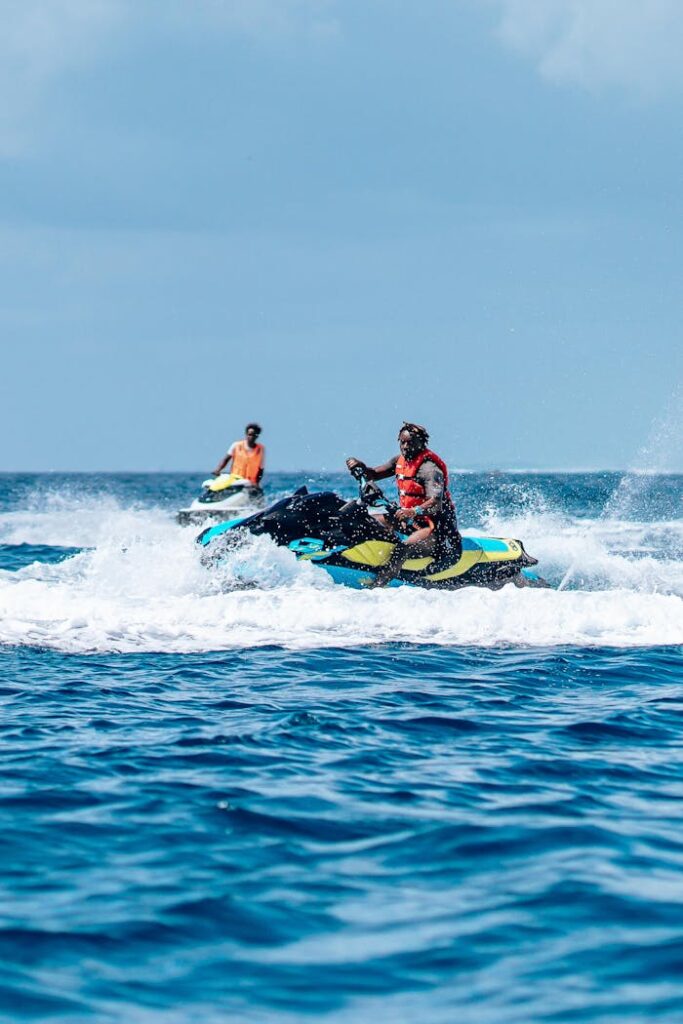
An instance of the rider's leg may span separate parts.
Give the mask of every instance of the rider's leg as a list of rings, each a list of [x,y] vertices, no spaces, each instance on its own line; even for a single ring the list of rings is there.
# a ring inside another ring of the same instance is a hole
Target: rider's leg
[[[433,554],[436,546],[433,527],[429,526],[415,531],[405,540],[397,543],[387,563],[380,568],[370,586],[384,586],[399,573],[404,562],[409,559],[425,557]]]

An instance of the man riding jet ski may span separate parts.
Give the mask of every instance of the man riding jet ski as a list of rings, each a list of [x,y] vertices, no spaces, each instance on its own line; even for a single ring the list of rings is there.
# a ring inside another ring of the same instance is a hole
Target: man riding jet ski
[[[222,521],[233,518],[235,513],[249,509],[253,510],[263,505],[263,492],[260,486],[264,471],[265,447],[257,441],[262,429],[257,423],[249,423],[245,429],[245,438],[232,444],[224,457],[213,472],[213,477],[203,481],[202,492],[188,508],[180,510],[176,516],[176,521],[182,525],[200,522],[209,518]],[[230,473],[222,472],[231,461]]]
[[[243,478],[256,487],[260,486],[265,466],[265,447],[257,440],[263,430],[258,423],[250,423],[246,426],[244,439],[233,443],[226,454],[213,472],[214,477],[220,476],[232,460],[231,473],[238,477]]]
[[[209,527],[196,540],[204,549],[203,561],[209,565],[224,558],[231,547],[251,535],[265,535],[294,552],[299,560],[309,561],[325,570],[335,582],[359,589],[371,588],[379,575],[381,586],[413,585],[431,589],[455,589],[470,585],[498,589],[511,580],[518,586],[546,586],[545,582],[528,568],[537,563],[516,540],[463,537],[460,542],[440,551],[435,539],[433,554],[418,557],[420,549],[397,536],[384,522],[392,521],[399,509],[387,500],[376,483],[368,480],[360,466],[354,466],[354,475],[359,479],[359,498],[347,502],[332,492],[309,493],[305,487],[256,514]],[[401,549],[400,559],[391,560],[398,543]],[[386,583],[386,567],[390,565],[394,576]],[[382,515],[371,514],[370,509],[382,509]]]
[[[398,540],[388,561],[377,573],[371,585],[375,587],[384,586],[400,573],[401,567],[407,560],[432,555],[442,559],[449,556],[455,561],[459,558],[462,548],[453,501],[448,488],[448,470],[443,460],[427,447],[429,435],[425,427],[405,421],[398,435],[400,454],[382,465],[372,469],[356,458],[347,459],[346,465],[352,473],[361,472],[367,480],[372,481],[395,476],[399,495],[399,506],[392,519],[384,518],[383,525],[405,535]]]

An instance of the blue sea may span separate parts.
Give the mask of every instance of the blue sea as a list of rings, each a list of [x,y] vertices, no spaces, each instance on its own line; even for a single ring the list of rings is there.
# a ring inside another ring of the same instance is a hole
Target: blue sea
[[[202,566],[192,529],[177,527],[172,514],[194,496],[202,475],[0,475],[0,1020],[164,1024],[192,1022],[495,1024],[683,1022],[683,476],[604,474],[456,474],[455,495],[464,532],[521,539],[554,589],[438,592],[404,588],[359,593],[335,586],[321,570],[258,537],[211,571]],[[347,477],[269,476],[272,498],[302,483],[354,492]]]

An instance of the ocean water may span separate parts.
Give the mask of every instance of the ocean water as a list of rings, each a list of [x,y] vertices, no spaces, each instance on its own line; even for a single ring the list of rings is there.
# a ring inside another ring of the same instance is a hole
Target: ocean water
[[[454,489],[464,531],[520,538],[555,589],[430,593],[410,588],[363,593],[334,586],[325,574],[260,537],[212,573],[201,566],[192,530],[175,526],[173,512],[192,497],[199,475],[0,476],[0,1021],[137,1022],[424,1022],[428,1024],[683,1021],[683,476],[599,474],[461,474]],[[309,478],[272,474],[267,485],[273,498],[304,482],[354,492],[347,478]]]

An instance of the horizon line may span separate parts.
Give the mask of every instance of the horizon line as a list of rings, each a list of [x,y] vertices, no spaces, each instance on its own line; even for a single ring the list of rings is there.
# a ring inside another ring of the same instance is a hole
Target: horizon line
[[[563,474],[572,475],[608,473],[617,474],[665,476],[683,475],[683,469],[656,469],[625,467],[571,468],[559,467],[546,468],[542,467],[514,467],[468,466],[449,469],[450,475],[463,474],[478,474],[485,473],[490,475],[521,474]],[[207,471],[194,469],[156,469],[0,469],[0,476],[19,475],[43,476],[58,475],[152,475],[191,475],[208,477]],[[305,475],[309,476],[330,475],[344,475],[344,469],[332,470],[324,467],[317,469],[276,469],[268,471],[267,475]]]

